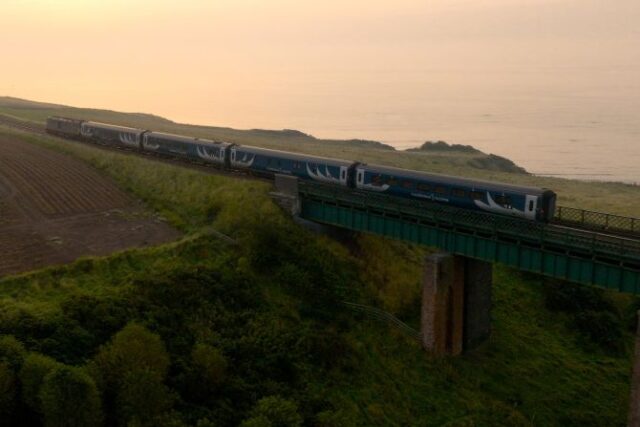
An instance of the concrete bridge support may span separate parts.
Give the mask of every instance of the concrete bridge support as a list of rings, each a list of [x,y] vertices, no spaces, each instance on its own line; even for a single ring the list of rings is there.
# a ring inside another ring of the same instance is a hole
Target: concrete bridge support
[[[276,203],[286,211],[295,217],[299,215],[301,208],[300,199],[298,193],[298,180],[295,176],[276,174],[274,180],[275,192],[270,193],[271,197],[276,201]]]
[[[421,322],[422,343],[424,348],[436,355],[459,355],[476,347],[490,336],[490,320],[492,277],[492,264],[474,259],[443,253],[438,253],[427,257],[425,262]]]

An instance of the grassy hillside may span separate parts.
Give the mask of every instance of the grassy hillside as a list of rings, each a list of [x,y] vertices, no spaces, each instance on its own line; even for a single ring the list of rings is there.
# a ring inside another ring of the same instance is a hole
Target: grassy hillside
[[[268,184],[216,176],[95,149],[87,145],[9,131],[15,137],[77,156],[103,171],[187,233],[183,240],[151,249],[128,251],[105,258],[86,258],[66,267],[54,268],[0,281],[0,332],[17,338],[0,338],[0,416],[27,425],[62,425],[58,409],[74,404],[73,416],[110,425],[217,425],[272,426],[429,425],[468,426],[477,425],[610,426],[625,425],[631,362],[631,333],[624,323],[635,301],[627,297],[557,285],[497,266],[494,279],[495,305],[492,338],[485,346],[459,359],[434,359],[424,353],[418,345],[387,326],[346,310],[338,302],[344,300],[383,307],[417,328],[421,263],[425,250],[371,236],[357,236],[346,246],[297,227],[268,199]],[[638,210],[637,188],[598,183],[600,198],[594,207],[605,210],[615,206]],[[565,183],[565,200],[589,200],[593,187],[568,181],[552,180],[554,184]],[[85,391],[78,396],[63,393],[66,383]],[[537,178],[504,174],[512,180]],[[219,238],[217,232],[231,237],[237,244]],[[623,189],[627,196],[612,194],[613,189]],[[594,323],[605,329],[593,331]]]

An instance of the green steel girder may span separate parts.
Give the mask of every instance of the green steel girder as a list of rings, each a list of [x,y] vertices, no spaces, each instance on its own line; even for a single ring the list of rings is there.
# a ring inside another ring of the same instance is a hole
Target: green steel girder
[[[558,229],[552,226],[479,213],[422,202],[417,204],[388,196],[372,195],[352,190],[337,190],[328,186],[303,184],[300,188],[301,216],[308,220],[358,231],[372,233],[413,243],[437,248],[456,254],[491,262],[498,262],[522,270],[582,284],[592,285],[640,295],[640,246],[638,242],[576,230]]]

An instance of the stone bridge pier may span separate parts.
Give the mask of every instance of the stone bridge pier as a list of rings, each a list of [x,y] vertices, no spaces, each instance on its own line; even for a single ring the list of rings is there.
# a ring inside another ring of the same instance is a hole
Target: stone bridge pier
[[[436,355],[459,355],[478,346],[490,337],[490,315],[492,300],[492,264],[490,263],[447,253],[438,253],[426,257],[424,271],[421,322],[422,346],[428,351]]]

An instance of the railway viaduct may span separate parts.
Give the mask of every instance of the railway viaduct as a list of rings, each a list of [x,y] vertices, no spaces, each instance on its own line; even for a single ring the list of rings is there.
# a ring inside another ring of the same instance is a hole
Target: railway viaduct
[[[425,259],[421,324],[422,347],[435,354],[457,355],[475,347],[487,339],[490,333],[492,266],[496,263],[558,279],[640,295],[640,220],[560,207],[553,223],[546,224],[419,201],[411,200],[311,182],[301,181],[289,176],[276,176],[274,198],[294,215],[315,223],[361,232],[367,232],[434,248],[441,251]]]

